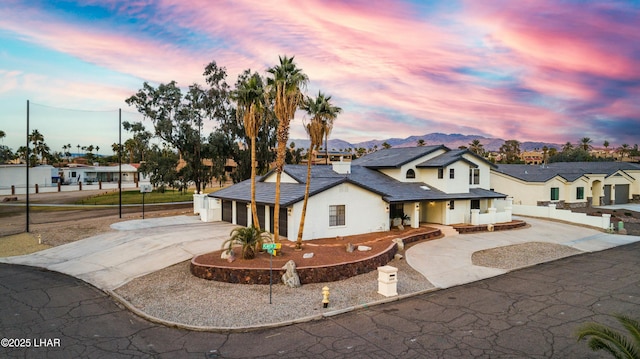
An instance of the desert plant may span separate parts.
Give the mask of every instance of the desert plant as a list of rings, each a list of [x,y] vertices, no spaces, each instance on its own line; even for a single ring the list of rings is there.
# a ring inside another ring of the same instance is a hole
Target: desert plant
[[[230,238],[223,242],[222,249],[227,248],[227,251],[231,251],[235,245],[241,246],[242,259],[254,259],[256,252],[260,250],[264,242],[271,242],[271,235],[267,232],[253,226],[249,227],[239,227],[232,230],[230,234]]]
[[[589,347],[594,351],[603,350],[607,351],[614,357],[620,359],[624,358],[629,359],[640,359],[640,323],[624,315],[616,314],[614,316],[618,321],[627,331],[632,336],[630,338],[622,334],[607,326],[597,323],[586,323],[577,330],[578,341],[590,336],[587,342]]]

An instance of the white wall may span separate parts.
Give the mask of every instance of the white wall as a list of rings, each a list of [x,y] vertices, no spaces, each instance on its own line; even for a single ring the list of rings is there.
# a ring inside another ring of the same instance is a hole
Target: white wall
[[[554,204],[552,204],[547,207],[523,205],[513,205],[513,214],[527,216],[553,219],[578,224],[590,226],[605,229],[609,228],[611,215],[607,214],[603,214],[602,217],[594,216],[589,216],[585,213],[576,213],[566,210],[556,209]]]
[[[16,187],[16,191],[19,188],[24,189],[26,184],[26,169],[25,165],[0,165],[0,190],[9,190],[9,194],[12,185]],[[48,187],[52,186],[52,177],[53,175],[57,176],[57,169],[49,165],[40,165],[42,166],[31,167],[29,170],[30,187],[34,187],[36,183],[40,187]]]
[[[380,231],[385,231],[389,229],[389,214],[385,211],[386,203],[379,195],[349,183],[344,183],[309,198],[303,235],[303,240],[359,234]],[[297,237],[303,202],[295,203],[289,219],[288,240],[295,241]],[[330,205],[345,205],[345,226],[329,227],[329,209]]]

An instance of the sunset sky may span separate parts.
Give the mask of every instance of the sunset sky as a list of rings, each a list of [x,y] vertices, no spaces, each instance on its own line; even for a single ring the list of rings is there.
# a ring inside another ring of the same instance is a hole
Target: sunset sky
[[[8,134],[2,143],[14,149],[24,144],[27,100],[33,104],[30,115],[31,129],[38,128],[53,151],[60,151],[63,144],[99,145],[110,155],[110,144],[117,141],[117,108],[122,108],[125,121],[141,119],[124,101],[147,81],[155,85],[173,80],[185,87],[195,82],[204,85],[203,67],[213,60],[228,71],[227,82],[233,86],[239,73],[248,67],[266,75],[266,69],[278,63],[278,55],[295,56],[295,61],[309,77],[308,95],[320,90],[333,96],[334,103],[344,109],[336,121],[332,137],[354,142],[425,134],[434,132],[472,134],[523,141],[574,142],[589,136],[598,147],[606,140],[613,146],[640,143],[640,1],[495,0],[441,1],[294,1],[272,0],[248,1],[170,0],[74,1],[2,0],[0,10],[0,128]],[[300,114],[292,124],[291,138],[304,138]]]

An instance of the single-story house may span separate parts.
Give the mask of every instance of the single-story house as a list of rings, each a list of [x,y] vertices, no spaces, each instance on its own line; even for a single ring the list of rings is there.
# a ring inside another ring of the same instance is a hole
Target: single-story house
[[[490,170],[493,164],[467,150],[453,150],[442,145],[407,148],[383,149],[352,161],[335,162],[330,165],[313,165],[309,199],[303,236],[303,240],[350,235],[389,230],[393,219],[405,217],[407,225],[416,228],[422,223],[432,223],[449,224],[478,222],[478,217],[490,213],[495,217],[494,200],[506,199],[506,195],[490,190]],[[279,223],[280,235],[294,241],[297,237],[305,190],[307,165],[286,165],[282,174]],[[244,226],[250,225],[252,220],[250,209],[250,179],[209,194],[207,208],[216,210],[212,220],[221,220]],[[273,230],[276,172],[272,171],[256,180],[256,198],[260,227],[269,231]]]
[[[492,188],[513,198],[513,204],[520,205],[545,206],[550,203],[554,203],[559,208],[572,208],[627,203],[640,195],[640,165],[626,162],[562,162],[539,165],[501,164],[493,167],[491,171],[491,182]]]
[[[92,166],[75,164],[71,164],[67,167],[60,168],[60,177],[63,184],[77,184],[80,182],[87,184],[102,182],[117,182],[120,170],[120,166],[116,165],[112,166]],[[122,183],[143,181],[144,179],[138,177],[138,164],[122,164]]]
[[[0,189],[8,189],[14,186],[17,188],[26,188],[26,164],[4,164],[0,166]],[[36,185],[43,187],[48,187],[53,185],[58,179],[58,169],[50,165],[39,165],[34,167],[29,167],[29,176],[30,186]]]

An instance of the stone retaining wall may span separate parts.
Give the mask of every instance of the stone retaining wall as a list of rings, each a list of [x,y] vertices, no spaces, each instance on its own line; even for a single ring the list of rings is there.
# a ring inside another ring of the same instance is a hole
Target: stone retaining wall
[[[486,225],[480,225],[476,226],[468,225],[461,225],[459,226],[453,226],[453,228],[457,230],[460,234],[479,232],[485,232],[489,231],[488,226]],[[515,220],[509,223],[501,223],[493,225],[493,231],[509,230],[526,226],[526,222],[517,220]]]
[[[396,243],[391,243],[389,247],[377,255],[355,262],[340,263],[326,266],[304,267],[297,267],[296,270],[302,284],[338,281],[358,275],[367,273],[387,264],[393,259],[398,250]],[[246,284],[270,284],[270,268],[239,268],[219,267],[198,263],[197,256],[191,260],[190,271],[194,276],[205,279],[231,283]],[[402,238],[405,245],[419,241],[438,237],[442,234],[438,228],[431,231]],[[273,283],[281,283],[281,278],[285,271],[279,268],[273,268]]]

